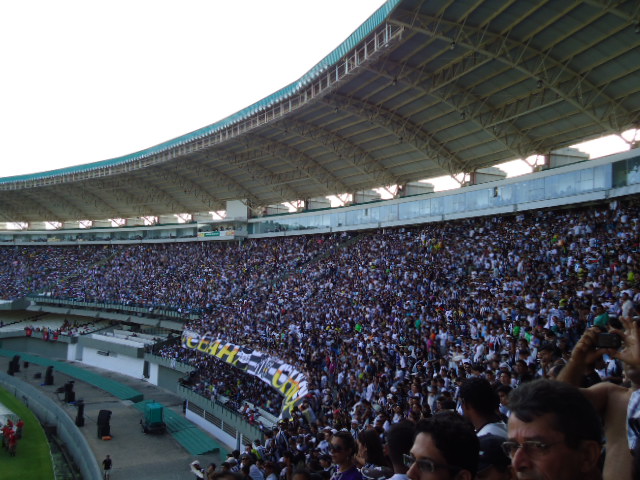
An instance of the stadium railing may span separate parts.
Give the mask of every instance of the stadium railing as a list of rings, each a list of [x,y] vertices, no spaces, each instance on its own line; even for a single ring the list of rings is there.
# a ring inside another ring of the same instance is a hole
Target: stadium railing
[[[155,318],[162,318],[177,319],[182,321],[195,320],[200,318],[200,313],[191,311],[189,312],[178,311],[177,309],[160,306],[131,305],[103,302],[93,302],[81,301],[70,299],[57,298],[39,295],[29,295],[25,297],[30,301],[38,305],[66,306],[76,309],[81,309],[120,312]]]
[[[56,427],[58,437],[63,441],[69,453],[80,470],[83,479],[90,480],[98,480],[102,478],[102,474],[96,459],[86,439],[76,426],[74,422],[59,405],[32,386],[19,379],[0,372],[0,384],[15,396],[23,399],[27,406],[36,416],[43,425]]]
[[[244,444],[250,443],[257,439],[264,440],[264,434],[263,428],[268,428],[274,424],[276,420],[272,415],[262,411],[259,413],[266,415],[258,420],[257,424],[250,424],[243,415],[236,411],[227,407],[218,401],[208,399],[186,387],[178,386],[178,394],[184,398],[189,402],[189,410],[202,417],[209,423],[226,434]]]

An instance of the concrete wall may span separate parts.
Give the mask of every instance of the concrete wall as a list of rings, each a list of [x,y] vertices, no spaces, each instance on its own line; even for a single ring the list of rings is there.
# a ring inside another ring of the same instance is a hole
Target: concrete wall
[[[2,347],[11,350],[34,354],[53,359],[60,360],[67,360],[68,343],[46,341],[36,338],[23,337],[9,338],[3,338],[1,342]]]
[[[246,221],[249,215],[249,211],[246,200],[233,200],[231,201],[227,201],[226,206],[226,210],[227,218],[236,220],[241,221]]]
[[[155,382],[150,379],[148,380],[152,383],[175,393],[177,394],[178,380],[186,375],[185,373],[162,366],[155,364],[150,364],[150,369],[154,368],[157,372],[156,380]]]
[[[141,379],[143,375],[144,360],[139,358],[134,358],[110,351],[108,356],[98,354],[98,350],[92,348],[84,347],[82,355],[82,363],[93,366],[113,371],[135,378]]]

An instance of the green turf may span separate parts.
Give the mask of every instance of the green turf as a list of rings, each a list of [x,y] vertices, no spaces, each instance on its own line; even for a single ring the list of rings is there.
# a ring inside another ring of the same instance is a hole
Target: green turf
[[[24,404],[5,389],[0,388],[0,402],[24,420],[25,424],[22,439],[18,441],[15,457],[10,457],[7,451],[0,447],[0,479],[5,480],[14,480],[34,479],[43,480],[54,479],[54,474],[49,444],[42,428],[36,417]]]

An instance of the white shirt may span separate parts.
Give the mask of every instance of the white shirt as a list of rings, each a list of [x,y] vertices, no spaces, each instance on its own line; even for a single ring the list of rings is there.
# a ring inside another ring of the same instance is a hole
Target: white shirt
[[[635,390],[631,395],[628,405],[627,412],[627,437],[630,451],[635,449],[640,435],[640,390]]]
[[[199,478],[204,478],[204,473],[200,466],[198,461],[196,460],[192,462],[191,461],[190,468],[191,472]]]
[[[500,421],[501,422],[490,423],[484,426],[477,432],[477,436],[480,437],[486,435],[493,435],[501,437],[506,440],[508,436],[507,426],[504,422]]]
[[[249,476],[254,480],[264,480],[264,476],[262,472],[257,465],[253,464],[251,464],[249,472]]]

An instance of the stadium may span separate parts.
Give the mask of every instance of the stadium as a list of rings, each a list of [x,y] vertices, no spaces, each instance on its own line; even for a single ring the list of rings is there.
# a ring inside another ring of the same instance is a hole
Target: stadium
[[[0,375],[0,385],[22,400],[55,435],[79,478],[102,478],[100,462],[106,453],[116,452],[114,478],[140,478],[154,462],[153,478],[178,478],[168,465],[193,458],[219,463],[233,450],[250,451],[268,443],[276,464],[288,451],[327,454],[323,431],[383,429],[404,419],[416,422],[459,402],[458,389],[466,377],[477,376],[516,389],[531,378],[555,378],[587,326],[610,325],[640,309],[640,202],[638,131],[640,120],[640,6],[632,0],[431,2],[415,0],[390,0],[300,79],[213,125],[122,157],[39,173],[0,178],[0,356],[9,373]],[[594,159],[574,146],[614,134],[627,143],[626,151]],[[599,379],[624,383],[621,362],[613,357],[595,369]],[[163,435],[148,435],[147,416],[158,405],[164,408]],[[517,159],[528,163],[530,174],[510,176],[498,166]],[[457,183],[454,189],[437,191],[431,180],[445,175]],[[108,444],[111,411],[120,431]],[[278,436],[287,438],[287,449],[276,445]]]

